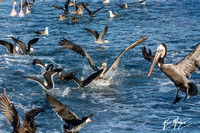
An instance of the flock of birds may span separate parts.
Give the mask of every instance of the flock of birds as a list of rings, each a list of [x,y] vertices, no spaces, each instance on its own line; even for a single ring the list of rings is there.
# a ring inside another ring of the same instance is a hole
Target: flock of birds
[[[109,80],[109,72],[117,68],[121,58],[126,52],[144,42],[148,38],[143,35],[142,37],[132,44],[124,49],[119,55],[110,67],[107,70],[107,62],[102,63],[101,67],[96,66],[95,62],[84,48],[81,46],[64,38],[60,40],[59,45],[63,49],[72,50],[84,57],[86,57],[91,67],[95,71],[85,79],[84,78],[78,79],[76,76],[76,72],[66,73],[62,73],[63,68],[58,68],[54,69],[54,64],[44,64],[41,60],[37,59],[33,60],[32,64],[40,66],[44,69],[45,73],[43,74],[44,80],[42,80],[36,77],[26,76],[22,77],[24,78],[32,80],[36,82],[47,91],[48,91],[54,88],[54,83],[53,76],[57,74],[60,80],[73,80],[77,83],[78,87],[82,88],[88,85],[93,81],[102,80]],[[165,43],[163,43],[157,47],[155,56],[153,56],[151,50],[147,51],[145,45],[142,49],[143,55],[146,60],[152,62],[152,65],[149,71],[148,77],[152,72],[154,67],[157,63],[160,70],[166,74],[174,83],[177,88],[177,94],[175,99],[173,103],[175,104],[180,101],[179,92],[181,91],[186,93],[184,101],[185,101],[191,96],[195,96],[199,93],[196,85],[188,80],[186,76],[190,77],[192,72],[195,72],[200,65],[200,42],[193,51],[182,60],[175,64],[165,64],[164,59],[167,53],[167,47]],[[20,120],[17,112],[14,106],[9,99],[6,93],[6,91],[4,88],[4,92],[0,97],[0,108],[5,116],[13,127],[13,132],[17,133],[17,132],[21,133],[25,132],[34,133],[37,129],[34,121],[34,117],[39,113],[45,110],[42,108],[38,108],[31,110],[26,113],[23,125],[20,128]],[[79,118],[76,114],[69,110],[67,106],[63,104],[52,96],[46,93],[46,98],[57,114],[65,123],[63,126],[63,131],[66,133],[73,133],[77,132],[87,123],[93,121],[89,118],[94,115],[92,113],[85,117]],[[39,38],[35,38],[29,41],[27,45],[18,38],[11,37],[14,43],[14,44],[0,39],[0,45],[4,46],[7,50],[10,55],[19,55],[19,50],[24,54],[31,54],[34,50],[32,45],[38,42]],[[58,6],[52,5],[54,8],[63,10],[65,14],[60,14],[60,19],[64,19],[67,14],[71,13],[77,15],[82,14],[84,9],[86,9],[90,17],[95,17],[95,13],[105,7],[105,5],[96,10],[92,12],[87,8],[88,4],[84,3],[76,4],[74,0],[71,2],[67,0],[65,4],[65,9]],[[103,39],[108,29],[107,25],[100,35],[96,31],[86,28],[84,29],[93,35],[95,39],[95,43],[102,45],[105,43],[109,43],[109,41]],[[29,4],[33,4],[37,1],[33,1],[33,3],[28,2],[28,0],[24,3],[21,1],[21,10],[19,14],[20,17],[23,17],[23,12],[22,8],[26,6],[26,13],[31,13],[30,9]],[[36,33],[43,35],[48,35],[48,27],[46,27],[44,31],[36,31]],[[76,11],[70,12],[69,13],[68,6],[76,6]],[[13,9],[10,15],[15,17],[16,13],[14,9],[15,5],[15,0],[14,0],[13,5]],[[109,10],[110,17],[114,17],[118,14],[117,12],[113,13]],[[118,5],[122,8],[128,8],[127,2],[123,5]],[[78,22],[78,18],[72,16],[72,20]],[[105,4],[109,4],[110,0],[104,0],[103,3]],[[140,4],[145,4],[145,1],[140,1]]]

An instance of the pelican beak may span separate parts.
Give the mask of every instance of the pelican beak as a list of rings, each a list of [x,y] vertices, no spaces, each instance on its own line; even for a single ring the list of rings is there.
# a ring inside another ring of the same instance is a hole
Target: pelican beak
[[[93,122],[91,119],[90,122]]]
[[[161,55],[161,53],[164,51],[157,51],[152,64],[148,74],[148,76],[150,76],[154,67]]]

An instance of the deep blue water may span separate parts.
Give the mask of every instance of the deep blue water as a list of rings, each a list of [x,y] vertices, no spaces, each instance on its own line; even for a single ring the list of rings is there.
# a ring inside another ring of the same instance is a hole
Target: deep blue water
[[[16,16],[13,18],[9,16],[12,9],[12,1],[8,0],[4,0],[0,5],[0,39],[12,42],[11,36],[18,37],[25,43],[34,38],[39,37],[39,41],[33,45],[35,53],[28,55],[10,56],[4,47],[0,46],[0,92],[3,92],[3,88],[6,88],[8,96],[17,110],[23,124],[24,115],[28,110],[40,107],[46,107],[45,113],[42,113],[35,117],[35,121],[38,127],[37,132],[62,132],[63,123],[57,116],[50,106],[45,97],[46,91],[36,83],[22,78],[22,76],[36,76],[42,79],[42,69],[31,64],[36,57],[46,63],[53,63],[56,68],[64,67],[64,72],[78,71],[77,76],[86,78],[93,72],[86,58],[82,58],[75,52],[68,50],[63,50],[57,45],[60,39],[65,38],[84,47],[99,67],[106,61],[109,67],[117,56],[128,46],[138,39],[144,34],[148,37],[147,41],[126,53],[122,58],[116,71],[111,72],[109,81],[97,81],[81,89],[72,81],[59,81],[54,75],[55,87],[49,93],[65,104],[80,117],[93,113],[93,123],[88,123],[80,132],[94,133],[92,132],[104,133],[155,132],[199,132],[200,126],[200,96],[190,97],[186,102],[182,102],[186,93],[181,93],[182,98],[180,102],[174,105],[172,103],[175,98],[176,92],[176,88],[167,76],[158,69],[157,65],[154,69],[150,77],[147,76],[151,64],[144,59],[142,53],[142,48],[144,45],[152,50],[154,54],[158,45],[164,42],[167,44],[168,51],[165,62],[170,63],[176,63],[185,57],[200,41],[200,0],[155,0],[147,1],[146,6],[140,6],[137,0],[127,0],[129,8],[121,10],[114,2],[120,3],[120,1],[111,0],[111,3],[97,13],[95,18],[90,18],[85,10],[81,17],[80,15],[78,24],[72,24],[70,16],[66,19],[62,21],[57,18],[63,12],[55,9],[50,5],[64,5],[65,0],[37,0],[36,5],[31,7],[31,14],[27,15],[23,18]],[[112,42],[101,47],[94,43],[94,37],[83,28],[93,29],[101,32],[107,24],[109,28],[104,38]],[[163,131],[163,122],[170,117],[179,117],[179,123],[190,119],[187,126],[179,129],[170,127]],[[11,125],[2,113],[0,113],[0,132],[4,133],[13,131]],[[89,3],[88,8],[92,10],[102,6],[102,2],[96,0],[86,1]],[[47,25],[49,28],[49,36],[41,36],[34,33],[37,30],[43,30]],[[200,87],[199,77],[200,72],[196,71],[192,76],[190,80]],[[108,10],[116,11],[120,12],[117,18],[109,19]],[[20,12],[19,1],[17,0],[16,12]],[[75,10],[75,7],[70,7],[70,11]]]

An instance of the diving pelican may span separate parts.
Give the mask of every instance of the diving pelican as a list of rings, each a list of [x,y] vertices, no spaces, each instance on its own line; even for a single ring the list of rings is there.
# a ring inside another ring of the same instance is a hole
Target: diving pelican
[[[155,65],[158,61],[158,66],[162,72],[164,72],[174,83],[177,89],[177,92],[176,97],[173,103],[176,104],[181,98],[178,96],[180,91],[182,91],[186,93],[185,102],[190,96],[194,96],[197,95],[198,91],[197,86],[193,83],[188,80],[186,76],[192,77],[191,76],[190,72],[191,73],[196,71],[198,66],[200,66],[200,42],[193,51],[183,59],[179,62],[175,64],[166,64],[164,63],[164,59],[166,55],[167,51],[167,47],[165,43],[160,44],[158,47],[154,58],[151,53],[151,51],[149,48],[149,53],[148,54],[145,47],[143,47],[143,52],[144,58],[148,60],[148,61],[152,61],[153,60],[148,76],[150,76]]]
[[[108,79],[108,74],[111,70],[115,70],[117,67],[122,56],[123,55],[130,49],[132,49],[146,40],[147,38],[146,39],[143,35],[141,38],[129,46],[125,49],[123,51],[116,59],[107,71],[106,72],[107,67],[107,63],[104,62],[101,67],[100,69],[104,69],[103,70],[98,78],[106,80]],[[81,47],[81,46],[74,43],[65,39],[64,39],[59,42],[60,47],[61,46],[65,46],[61,48],[64,49],[69,49],[74,51],[83,56],[83,57],[86,56],[90,64],[90,65],[94,71],[99,71],[99,70],[96,65],[95,63],[84,48]]]

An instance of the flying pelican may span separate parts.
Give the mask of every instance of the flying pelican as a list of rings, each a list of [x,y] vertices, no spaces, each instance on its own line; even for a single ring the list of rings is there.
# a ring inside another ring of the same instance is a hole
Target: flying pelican
[[[95,14],[97,12],[103,8],[105,7],[105,5],[102,7],[92,12],[87,8],[83,2],[82,3],[83,7],[88,11],[90,17],[96,17]]]
[[[80,4],[76,5],[76,11],[71,11],[70,13],[77,15],[79,15],[83,14],[84,7],[83,6],[81,2]],[[88,6],[88,3],[84,3],[85,6]]]
[[[60,9],[64,11],[65,14],[68,14],[69,12],[68,7],[70,3],[70,0],[66,0],[65,5],[65,9],[59,6],[56,6],[52,5],[52,7],[53,7],[60,10]]]
[[[198,90],[195,84],[189,81],[186,76],[192,77],[191,76],[190,72],[194,72],[196,71],[198,66],[200,66],[200,42],[193,51],[183,59],[179,62],[175,64],[166,64],[164,63],[164,59],[166,55],[167,51],[167,47],[165,43],[160,44],[158,47],[154,58],[151,53],[151,51],[149,48],[149,53],[148,54],[145,47],[143,47],[143,52],[144,58],[150,61],[153,59],[153,62],[149,71],[148,76],[150,76],[155,65],[158,61],[158,66],[162,72],[164,72],[174,83],[177,88],[177,91],[176,98],[173,103],[176,104],[181,98],[178,96],[180,91],[182,91],[186,93],[185,101],[190,97],[188,96],[193,96],[197,95],[198,91]]]
[[[23,53],[24,54],[28,54],[35,51],[34,50],[32,47],[32,45],[36,43],[39,39],[40,38],[35,38],[29,41],[27,46],[24,42],[23,42],[18,39],[17,39],[13,37],[11,37],[13,41],[17,43],[20,47],[20,49]]]
[[[103,70],[100,75],[99,78],[102,79],[107,80],[108,78],[108,74],[111,70],[115,70],[117,67],[122,56],[123,55],[130,49],[132,49],[146,40],[147,38],[146,39],[143,35],[141,38],[129,46],[125,49],[123,51],[116,59],[107,71],[106,72],[107,65],[108,64],[104,62],[101,67],[100,69],[104,69]],[[89,55],[86,50],[79,45],[76,44],[65,39],[64,39],[59,42],[60,47],[61,46],[65,46],[61,48],[64,49],[69,49],[74,51],[83,56],[83,57],[86,56],[90,64],[90,65],[94,71],[99,71],[99,70],[96,65],[95,63]]]
[[[73,112],[69,110],[67,106],[63,104],[52,96],[48,94],[46,94],[46,97],[48,101],[53,108],[53,109],[59,117],[60,118],[66,123],[63,125],[63,129],[64,133],[78,133],[79,130],[84,127],[84,125],[88,123],[89,122],[94,122],[89,118],[93,116],[93,114],[91,114],[85,117],[80,118]]]
[[[13,127],[13,133],[35,133],[37,129],[36,124],[35,126],[34,118],[38,113],[43,112],[44,112],[44,109],[40,108],[33,109],[27,112],[26,112],[23,125],[20,128],[20,119],[17,111],[14,106],[11,102],[7,95],[6,90],[5,88],[4,90],[4,94],[2,93],[0,97],[0,109],[7,119],[11,124]]]
[[[107,30],[108,30],[108,26],[106,26],[100,35],[99,35],[97,31],[94,31],[90,29],[86,28],[84,29],[86,30],[93,35],[95,39],[95,43],[99,44],[100,45],[104,44],[105,43],[111,43],[107,40],[105,40],[103,39],[105,34],[106,34]]]

